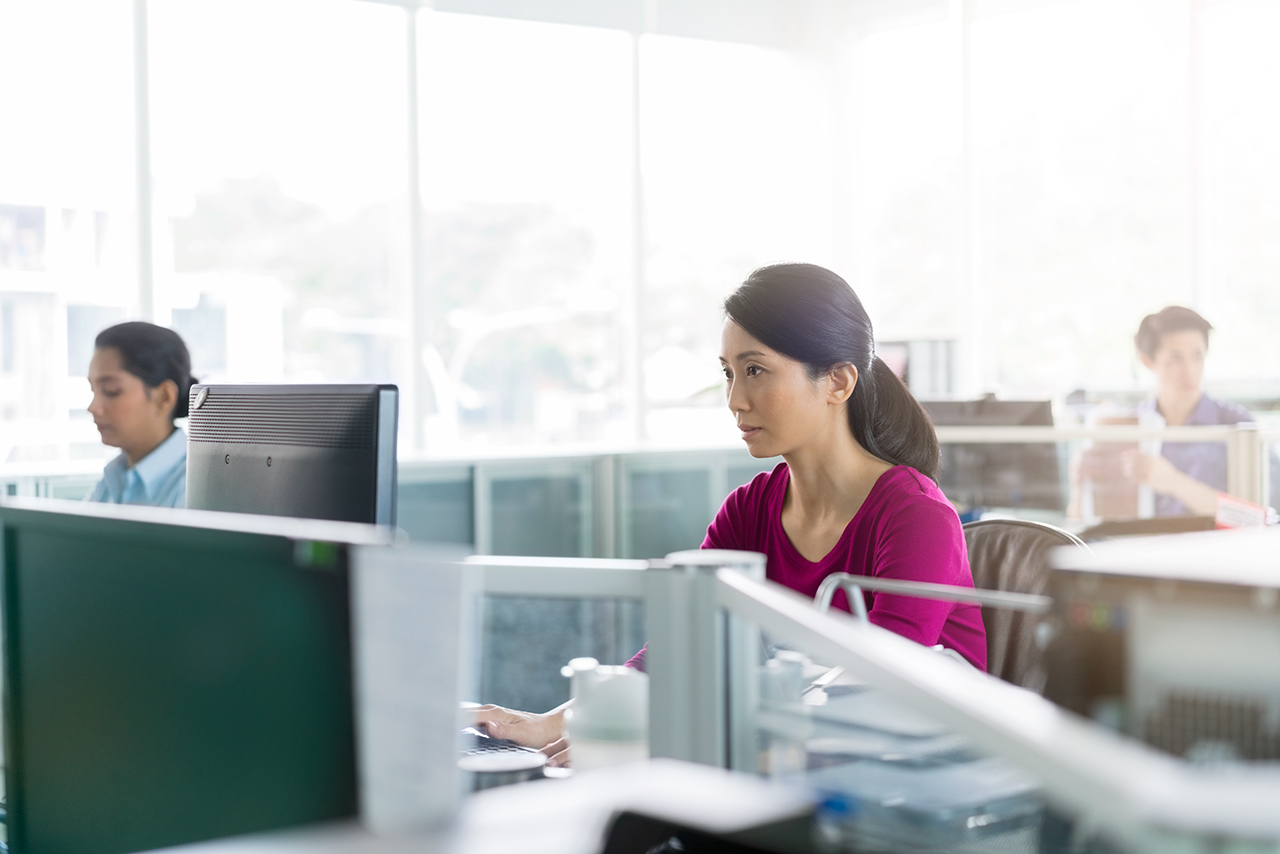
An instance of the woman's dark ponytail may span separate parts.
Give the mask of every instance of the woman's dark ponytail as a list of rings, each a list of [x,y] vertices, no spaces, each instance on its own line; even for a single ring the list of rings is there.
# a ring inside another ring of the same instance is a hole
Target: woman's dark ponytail
[[[155,388],[167,380],[174,381],[178,393],[171,418],[183,418],[189,414],[189,390],[197,381],[191,374],[191,362],[188,350],[181,337],[171,329],[140,321],[131,321],[110,327],[99,333],[95,340],[95,348],[113,348],[119,352],[124,369],[143,381],[149,390]]]
[[[909,466],[936,480],[939,461],[939,445],[931,420],[903,382],[874,353],[874,336],[871,322],[857,295],[841,277],[819,266],[807,264],[775,264],[756,269],[724,303],[726,315],[756,339],[777,352],[804,364],[811,379],[817,379],[841,364],[852,364],[858,371],[858,380],[848,406],[849,425],[856,440],[872,455],[891,463]]]
[[[190,388],[200,381],[188,372],[186,377],[182,382],[177,383],[179,392],[175,405],[172,417],[176,419],[188,417],[189,413],[190,397]]]
[[[932,421],[904,383],[883,360],[874,355],[871,376],[860,378],[850,403],[849,416],[851,429],[858,440],[870,453],[887,461],[909,466],[936,480],[939,464],[940,448]],[[871,394],[859,395],[858,388],[862,387],[865,379],[871,379]]]

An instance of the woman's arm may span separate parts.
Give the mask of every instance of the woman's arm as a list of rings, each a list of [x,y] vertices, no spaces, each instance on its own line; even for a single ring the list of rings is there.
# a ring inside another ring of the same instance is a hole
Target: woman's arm
[[[885,525],[865,574],[873,577],[928,582],[973,587],[973,582],[967,559],[967,552],[960,523],[953,509],[937,501],[911,502],[895,512]],[[956,607],[955,603],[877,592],[867,613],[870,622],[926,646],[939,644],[944,626]]]
[[[1131,480],[1145,484],[1155,491],[1176,498],[1195,515],[1214,516],[1217,510],[1218,490],[1180,471],[1167,459],[1162,456],[1133,452],[1122,457],[1125,475]]]

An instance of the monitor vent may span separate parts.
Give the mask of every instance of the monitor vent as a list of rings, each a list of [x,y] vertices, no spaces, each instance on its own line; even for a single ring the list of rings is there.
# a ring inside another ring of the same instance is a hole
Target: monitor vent
[[[1197,750],[1213,749],[1218,753],[1225,749],[1231,758],[1250,760],[1274,760],[1280,757],[1280,736],[1267,724],[1265,700],[1192,690],[1175,690],[1168,693],[1161,708],[1145,716],[1143,735],[1146,741],[1156,747],[1178,756],[1187,756]]]
[[[279,395],[220,392],[214,390],[199,408],[191,408],[188,425],[188,435],[191,442],[242,444],[278,444],[307,447],[371,450],[375,447],[376,422],[375,397],[368,395],[334,394]]]

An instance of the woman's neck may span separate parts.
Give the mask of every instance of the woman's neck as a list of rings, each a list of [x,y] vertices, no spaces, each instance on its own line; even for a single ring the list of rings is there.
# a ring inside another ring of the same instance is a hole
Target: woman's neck
[[[814,519],[831,518],[849,520],[856,513],[879,477],[894,466],[868,453],[846,429],[845,435],[818,448],[805,448],[784,456],[790,471],[790,484],[785,503],[804,517]]]
[[[124,454],[130,468],[134,467],[168,439],[177,427],[170,423],[164,429],[162,433],[151,435],[127,448],[122,447],[121,450]]]

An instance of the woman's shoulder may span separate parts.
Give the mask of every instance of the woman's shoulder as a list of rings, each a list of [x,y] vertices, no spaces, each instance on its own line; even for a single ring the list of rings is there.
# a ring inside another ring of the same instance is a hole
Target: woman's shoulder
[[[708,528],[702,548],[758,549],[768,534],[770,518],[781,504],[789,474],[785,463],[780,463],[773,470],[759,473],[748,482],[734,489],[725,500]]]
[[[789,470],[785,462],[780,462],[771,470],[758,473],[750,481],[735,488],[726,499],[725,505],[743,509],[751,507],[757,507],[769,504],[780,492],[784,493],[789,477]]]
[[[897,465],[887,471],[878,479],[873,492],[882,492],[885,498],[899,500],[940,501],[948,503],[943,493],[934,481],[914,468],[906,465]]]
[[[913,516],[938,516],[948,520],[954,519],[958,528],[959,519],[954,507],[933,480],[910,466],[898,465],[884,473],[876,483],[867,501],[876,515],[893,516],[905,514]]]

